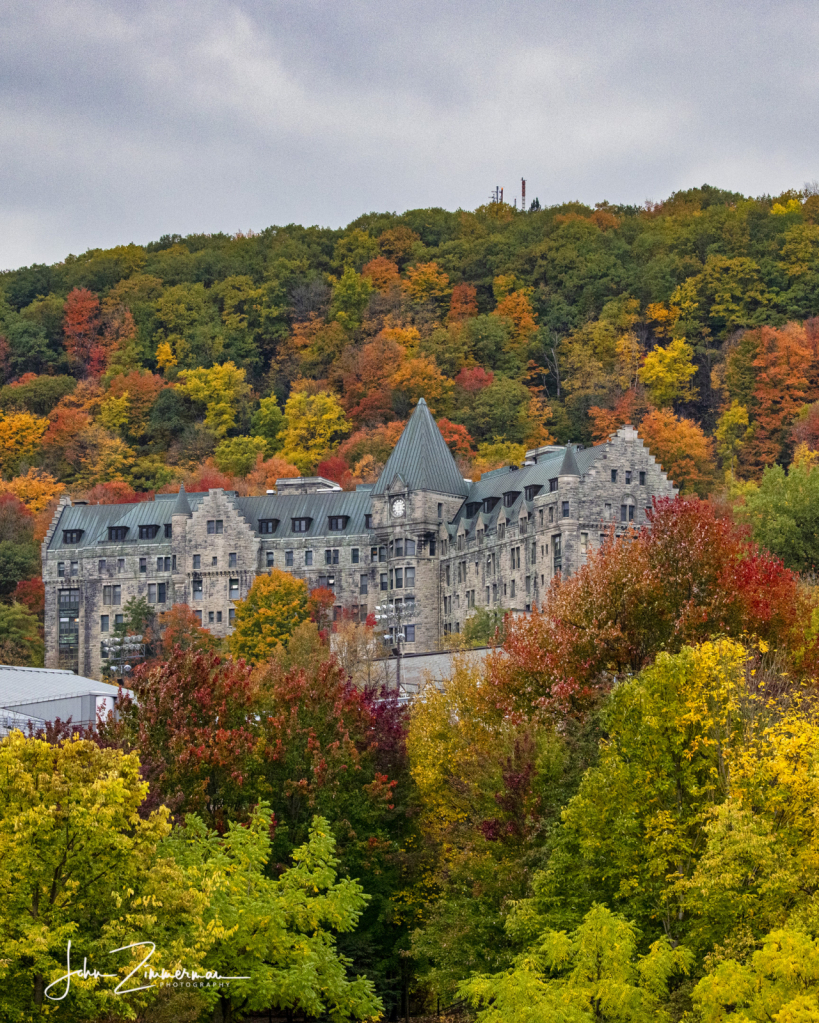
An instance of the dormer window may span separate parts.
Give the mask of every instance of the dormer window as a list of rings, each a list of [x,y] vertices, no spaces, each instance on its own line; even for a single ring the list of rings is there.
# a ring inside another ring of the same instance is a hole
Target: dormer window
[[[469,502],[466,506],[466,513],[467,517],[471,519],[480,511],[482,506],[482,502]]]
[[[108,527],[108,540],[114,542],[120,542],[125,540],[129,531],[129,527],[119,526]]]
[[[486,497],[483,502],[483,509],[485,513],[491,512],[497,503],[499,499],[496,497]]]
[[[558,478],[553,478],[549,480],[549,492],[556,492],[558,489]]]
[[[516,502],[520,495],[520,491],[511,491],[509,492],[505,492],[503,496],[504,502],[504,507],[511,508]]]
[[[346,528],[348,520],[348,516],[329,516],[329,531],[342,531]]]
[[[139,539],[142,540],[148,539],[149,540],[154,539],[157,535],[159,531],[159,525],[139,525]]]
[[[275,519],[258,519],[258,532],[261,534],[274,534],[279,524],[279,520]]]
[[[309,529],[313,518],[303,517],[291,519],[292,529],[293,533],[306,533]]]
[[[525,488],[525,499],[528,501],[532,501],[539,492],[541,491],[542,487],[541,485],[530,485]]]
[[[63,530],[63,543],[68,545],[77,544],[81,541],[84,531],[80,529],[70,529],[66,530]]]

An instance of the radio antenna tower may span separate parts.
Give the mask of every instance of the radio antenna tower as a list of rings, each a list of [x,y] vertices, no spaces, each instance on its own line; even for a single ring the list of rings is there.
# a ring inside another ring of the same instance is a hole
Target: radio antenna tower
[[[521,181],[521,207],[522,211],[526,212],[526,180],[522,178]]]

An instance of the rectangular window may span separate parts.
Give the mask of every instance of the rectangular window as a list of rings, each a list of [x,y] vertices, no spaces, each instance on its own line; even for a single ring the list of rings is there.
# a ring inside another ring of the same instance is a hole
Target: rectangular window
[[[415,567],[405,567],[405,581],[407,589],[415,586]]]
[[[554,522],[554,513],[555,509],[553,505],[548,508],[549,513],[548,518],[549,523]]]
[[[70,564],[70,576],[76,578],[78,575],[78,562],[73,560]]]
[[[156,584],[148,584],[148,603],[156,603]]]
[[[201,570],[201,555],[197,554],[193,554],[193,570]]]
[[[164,526],[164,534],[165,538],[172,538],[172,524],[167,522]]]
[[[308,549],[305,553],[305,566],[309,567],[313,565],[313,551]]]
[[[388,591],[388,575],[385,573],[380,573],[380,591]]]
[[[58,562],[57,569],[57,573],[59,578],[65,578],[65,562]]]
[[[223,534],[223,520],[207,520],[207,534]]]
[[[505,539],[505,523],[498,523],[497,528],[497,533],[498,539]]]
[[[266,553],[266,566],[270,567],[274,566],[274,551],[268,550]]]
[[[101,558],[98,562],[98,572],[101,574],[106,571],[106,560]]]
[[[218,566],[218,556],[212,556],[212,560],[211,564],[213,568]]]
[[[441,520],[443,516],[443,505],[442,503],[438,503],[437,508],[437,516],[439,520]]]
[[[511,597],[515,597],[516,595],[516,580],[513,579],[511,582]]]
[[[192,592],[194,597],[202,598],[203,594],[203,581],[195,579],[192,582]]]
[[[177,556],[173,554],[171,559],[172,565],[172,570],[175,571],[177,570]]]
[[[325,549],[325,564],[330,565],[335,565],[339,564],[339,549]]]
[[[157,571],[163,571],[164,559],[161,557],[157,557],[156,562],[156,567]]]
[[[82,537],[84,530],[63,530],[63,543],[69,545],[78,544]]]
[[[542,527],[544,524],[544,509],[540,508],[542,509],[539,509],[539,525]]]
[[[195,609],[194,614],[197,619],[200,626],[202,625],[202,610],[196,610]]]
[[[229,581],[229,599],[234,600],[239,600],[239,582],[238,578],[231,578]]]
[[[109,622],[110,620],[108,615],[102,615],[100,621],[100,632],[109,632]]]
[[[121,586],[117,585],[103,586],[103,605],[121,605]],[[64,592],[73,592],[71,591],[61,591]]]
[[[409,557],[416,555],[416,541],[411,539],[407,539],[405,543],[405,555]]]
[[[437,545],[436,538],[429,538],[429,552],[430,556],[435,556],[436,554]]]
[[[128,527],[108,527],[108,537],[109,541],[123,541],[126,539],[128,531]]]
[[[405,625],[405,638],[406,642],[415,642],[415,624]]]
[[[373,518],[372,514],[365,514],[365,529],[373,529],[372,517]]]
[[[622,503],[620,510],[620,522],[627,522],[627,505]]]
[[[625,473],[625,482],[627,485],[631,484],[632,480],[632,474],[631,470],[626,470]]]
[[[640,485],[645,485],[646,481],[646,475],[645,471],[640,471],[639,474],[639,481]]]
[[[395,588],[403,588],[403,570],[400,568],[395,568]]]
[[[208,623],[212,625],[215,621],[215,612],[213,611],[209,611],[208,614]]]
[[[228,611],[228,622],[229,626],[233,626],[235,622],[235,608],[231,607]]]
[[[115,614],[114,621],[115,627],[122,626],[124,623],[124,614]]]
[[[448,564],[445,568],[445,582],[446,586],[451,586],[451,569]]]
[[[154,539],[159,531],[159,525],[139,525],[139,539]]]
[[[569,506],[569,502],[565,500],[562,504],[562,518],[568,518],[570,513]]]
[[[164,557],[164,571],[169,572],[171,571],[171,557]]]
[[[237,552],[232,552],[228,554],[229,560],[228,567],[233,568],[237,567]]]
[[[359,564],[359,548],[351,548],[351,564]]]
[[[371,562],[377,562],[378,558],[378,547],[371,547]]]
[[[295,518],[291,520],[292,524],[292,531],[296,533],[305,533],[308,531],[311,519],[307,518]]]
[[[397,538],[395,542],[395,557],[404,557],[404,538]]]
[[[634,519],[635,506],[631,503],[628,507],[628,521],[633,521]]]
[[[387,553],[386,546],[380,546],[378,549],[378,558],[379,562],[385,562],[387,559]]]
[[[605,519],[611,519],[611,503],[605,503],[604,508],[604,515]]]
[[[368,578],[367,574],[361,574],[360,577],[359,594],[366,595],[368,592]]]
[[[285,552],[285,567],[292,567],[294,563],[294,553],[291,549]]]
[[[558,478],[553,478],[549,480],[549,492],[556,492],[558,489]]]
[[[217,611],[216,614],[216,620],[217,624],[218,624],[222,623],[223,617],[223,612],[221,611]]]
[[[278,524],[278,520],[270,519],[260,519],[258,522],[258,532],[261,534],[270,534],[274,533]]]
[[[125,571],[125,559],[120,557],[117,561],[117,572],[121,573]],[[74,563],[72,563],[72,574],[75,574],[73,569],[74,567]]]
[[[329,527],[330,531],[343,531],[346,526],[346,517],[342,516],[329,516]]]
[[[580,537],[580,546],[581,554],[588,554],[588,532],[581,532]]]
[[[157,584],[148,584],[148,603],[166,603],[166,583],[159,583]]]
[[[490,588],[488,585],[486,588],[486,604],[489,605],[490,603]]]
[[[617,481],[617,469],[611,469],[611,482],[616,483]]]
[[[531,591],[531,576],[526,576],[525,580],[526,594],[529,595]]]

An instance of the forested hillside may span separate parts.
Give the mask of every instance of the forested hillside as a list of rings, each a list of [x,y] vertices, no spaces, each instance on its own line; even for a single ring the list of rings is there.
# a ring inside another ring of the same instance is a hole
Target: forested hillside
[[[626,421],[634,422],[683,492],[714,493],[730,473],[728,495],[749,516],[766,495],[755,486],[766,466],[787,465],[803,441],[797,461],[807,479],[819,429],[819,335],[819,199],[811,190],[755,199],[703,185],[644,207],[564,205],[524,212],[496,203],[469,212],[435,209],[364,215],[344,229],[273,227],[249,234],[165,236],[155,243],[89,251],[51,266],[36,265],[0,274],[0,486],[7,495],[0,527],[0,599],[9,597],[20,578],[38,575],[35,541],[43,532],[56,496],[64,489],[93,501],[133,500],[157,490],[227,485],[246,493],[262,492],[281,476],[318,472],[350,487],[376,478],[414,403],[424,395],[467,477],[521,457],[526,445],[555,441],[595,442]]]

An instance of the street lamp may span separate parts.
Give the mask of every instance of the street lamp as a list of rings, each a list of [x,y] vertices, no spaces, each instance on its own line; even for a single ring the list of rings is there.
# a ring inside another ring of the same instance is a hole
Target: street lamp
[[[387,637],[396,644],[392,648],[396,658],[396,673],[397,689],[401,690],[401,671],[402,645],[405,641],[405,629],[409,619],[417,617],[421,610],[414,598],[398,599],[380,601],[376,606],[374,616],[377,624],[381,626],[380,632],[386,644]]]

